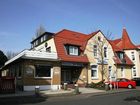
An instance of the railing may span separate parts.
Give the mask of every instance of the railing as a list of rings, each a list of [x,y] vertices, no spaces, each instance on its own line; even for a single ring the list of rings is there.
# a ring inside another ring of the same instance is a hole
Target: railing
[[[15,78],[11,77],[1,77],[0,80],[0,93],[15,93]]]

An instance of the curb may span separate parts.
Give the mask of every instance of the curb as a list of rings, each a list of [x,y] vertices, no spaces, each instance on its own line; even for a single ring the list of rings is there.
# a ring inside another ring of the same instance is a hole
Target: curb
[[[51,97],[49,98],[54,97],[63,97],[78,96],[83,96],[87,95],[94,96],[106,95],[113,94],[122,93],[132,91],[140,91],[139,89],[125,89],[123,90],[111,90],[102,92],[88,93],[83,93],[75,94],[73,91],[69,93],[65,93],[55,94],[51,94],[39,93],[38,96],[46,97],[48,98]],[[0,98],[15,97],[21,97],[32,96],[36,96],[38,95],[32,94],[26,95],[25,93],[24,95],[22,94],[17,95],[19,94],[15,95],[5,95],[1,96],[0,94]]]
[[[39,94],[44,97],[49,97],[47,98],[51,97],[49,98],[54,97],[62,97],[69,96],[67,97],[74,96],[83,96],[87,95],[96,96],[105,95],[114,94],[127,92],[132,91],[137,91],[137,89],[130,89],[132,90],[128,89],[126,90],[113,90],[102,92],[88,93],[82,93],[76,94],[73,92],[69,93],[55,94]]]

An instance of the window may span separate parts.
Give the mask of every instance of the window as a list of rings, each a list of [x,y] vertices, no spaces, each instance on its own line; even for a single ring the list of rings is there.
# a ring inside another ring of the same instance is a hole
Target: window
[[[93,48],[93,52],[95,57],[97,57],[97,45],[94,45]]]
[[[98,41],[101,41],[101,37],[99,35],[98,37]]]
[[[35,41],[33,44],[34,48],[35,46]]]
[[[47,40],[46,39],[46,35],[43,36],[43,41]]]
[[[104,57],[107,58],[107,47],[104,47]]]
[[[118,57],[122,60],[124,59],[124,52],[117,52]]]
[[[44,40],[42,36],[41,38],[41,42],[45,41]]]
[[[72,55],[78,55],[78,47],[76,46],[69,46],[69,54]]]
[[[37,39],[35,43],[36,43],[37,46],[38,44],[38,40]]]
[[[51,77],[51,66],[40,65],[36,65],[35,68],[35,77]]]
[[[19,79],[22,75],[22,73],[21,68],[22,68],[20,64],[18,67],[18,72],[17,77],[19,77]]]
[[[117,52],[117,55],[121,61],[122,64],[126,64],[125,53],[123,52]]]
[[[134,52],[131,52],[132,60],[135,60],[135,57]]]
[[[79,56],[80,55],[80,51],[79,46],[69,45],[67,44],[64,46],[66,50],[68,55],[74,55]]]
[[[112,72],[112,66],[109,66],[109,72],[108,70],[109,74],[108,76],[111,80]]]
[[[124,58],[124,54],[122,53],[120,53],[120,59],[123,59]]]
[[[133,67],[132,69],[132,73],[133,77],[137,76],[136,73],[136,67]]]
[[[124,67],[121,67],[121,77],[124,77]]]
[[[97,65],[92,65],[91,68],[91,76],[93,79],[97,79],[98,78],[98,74]]]

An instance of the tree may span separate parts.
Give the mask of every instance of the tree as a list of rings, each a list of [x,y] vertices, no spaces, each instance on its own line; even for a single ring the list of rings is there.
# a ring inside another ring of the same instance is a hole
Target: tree
[[[4,65],[7,60],[8,60],[5,54],[0,50],[0,68]]]
[[[41,35],[45,32],[46,32],[45,27],[44,29],[43,25],[39,25],[41,26],[36,30],[36,37],[40,36]]]
[[[7,50],[6,55],[8,59],[8,60],[12,58],[18,54],[16,52],[8,51]]]
[[[96,60],[92,62],[96,62],[99,66],[98,69],[101,75],[101,80],[102,82],[105,78],[109,79],[108,74],[108,70],[107,63],[108,63],[106,59],[108,55],[109,44],[108,39],[110,39],[111,34],[110,32],[106,33],[109,35],[105,36],[103,35],[99,35],[93,36],[95,37],[91,39],[93,40],[89,43],[91,47],[89,48],[93,50],[90,51],[90,50],[87,51],[93,52],[94,56],[94,59],[92,60]]]
[[[105,66],[107,63],[105,59],[107,56],[107,51],[108,47],[107,40],[106,38],[102,38],[102,39],[98,37],[97,41],[96,39],[95,42],[96,46],[97,45],[98,59],[98,64],[101,65],[101,69],[99,70],[101,74],[101,80],[103,81],[104,80],[104,76],[108,75],[106,74],[107,72],[106,68],[107,69]]]

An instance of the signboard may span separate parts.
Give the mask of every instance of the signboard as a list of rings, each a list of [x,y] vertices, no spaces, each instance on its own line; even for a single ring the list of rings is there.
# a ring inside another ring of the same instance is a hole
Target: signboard
[[[62,66],[72,66],[79,67],[83,67],[84,66],[83,63],[70,62],[62,62]]]
[[[29,75],[33,75],[33,69],[30,67],[26,67],[26,74]]]

